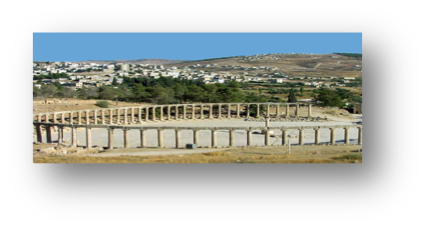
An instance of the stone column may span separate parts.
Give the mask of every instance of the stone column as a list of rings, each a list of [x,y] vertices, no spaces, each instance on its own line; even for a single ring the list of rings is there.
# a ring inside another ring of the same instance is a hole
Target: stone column
[[[347,144],[348,146],[350,139],[349,131],[351,129],[349,127],[345,127],[344,129],[345,137],[345,144]]]
[[[141,129],[140,132],[140,144],[141,148],[145,148],[146,146],[146,131],[145,129]]]
[[[163,141],[163,131],[162,129],[158,129],[158,147],[160,148],[164,148]]]
[[[58,128],[58,145],[62,143],[63,141],[63,128],[64,127],[60,126]]]
[[[177,104],[175,107],[175,116],[176,114],[175,119],[178,120],[179,120],[179,109]]]
[[[229,130],[229,143],[230,147],[234,147],[235,145],[234,141],[236,140],[234,140],[235,130],[233,129],[231,130]]]
[[[228,104],[227,113],[227,118],[230,119],[231,117],[231,106],[232,105]]]
[[[156,115],[155,111],[156,107],[152,107],[152,120],[155,121],[156,121]]]
[[[252,130],[250,127],[247,131],[247,146],[252,146]]]
[[[175,146],[177,149],[182,147],[180,145],[181,137],[181,130],[177,129],[175,129],[175,144],[176,144]]]
[[[187,119],[187,112],[186,114],[187,105],[183,105],[182,108],[183,106],[183,118],[184,120]]]
[[[160,106],[160,121],[163,121],[164,120],[163,116],[164,110],[163,111],[164,107],[165,106]]]
[[[266,110],[267,115],[265,116],[269,117],[270,115],[270,104],[265,105],[267,106],[266,109],[267,107],[267,112]]]
[[[237,104],[236,107],[236,118],[240,118],[240,104]]]
[[[91,148],[92,146],[91,132],[91,128],[90,127],[86,127],[86,148]]]
[[[39,113],[37,116],[37,122],[41,122],[41,115]]]
[[[140,107],[138,107],[138,122],[141,123],[142,123],[142,108]]]
[[[201,115],[200,119],[204,119],[204,112],[203,114],[204,109],[203,111],[204,105],[202,104],[200,104],[200,115]]]
[[[264,142],[265,146],[270,146],[270,135],[269,131],[270,132],[269,128],[265,128],[264,136],[265,136]]]
[[[194,145],[195,143],[197,148],[199,145],[199,137],[198,133],[199,131],[198,129],[194,129],[193,131]]]
[[[257,117],[261,116],[260,115],[260,104],[257,104],[256,118]]]
[[[308,117],[311,117],[312,113],[311,115],[312,111],[312,106],[310,103],[308,106]]]
[[[216,133],[217,135],[217,130],[213,129],[215,130],[211,130],[211,147],[214,148],[217,146],[217,137]]]
[[[167,107],[167,118],[170,122],[171,118],[171,107],[169,104]]]
[[[53,123],[57,123],[57,115],[56,114],[58,113],[53,113]]]
[[[49,123],[49,113],[46,113],[45,116],[45,122],[48,123]]]
[[[37,140],[37,142],[41,143],[43,142],[42,137],[42,132],[41,125],[37,124],[35,126],[36,130]]]
[[[121,116],[120,111],[121,109],[116,109],[117,115],[116,119],[118,120],[116,121],[118,125],[120,122],[121,117],[119,116]]]
[[[94,124],[98,124],[98,110],[93,110],[94,116]]]
[[[33,144],[37,142],[36,133],[34,132],[35,130],[35,126],[33,126]]]
[[[335,128],[330,128],[330,144],[334,145],[335,143]]]
[[[128,114],[128,110],[126,107],[124,110],[124,125],[127,125],[128,123],[128,117],[127,119]]]
[[[78,124],[82,124],[81,123],[82,112],[80,110],[78,113]]]
[[[149,120],[149,107],[145,107],[145,113],[144,111],[145,115],[145,121],[148,122]]]
[[[105,124],[105,112],[102,108],[101,113],[101,124]]]
[[[135,110],[134,109],[136,108],[132,107],[131,108],[131,117],[129,122],[132,123],[134,123]]]
[[[190,118],[195,119],[195,105],[192,105],[192,117]]]
[[[247,104],[247,109],[246,118],[250,118],[250,104]]]
[[[106,130],[108,130],[108,149],[113,149],[114,141],[114,129],[110,128]]]
[[[289,111],[290,112],[289,108],[289,104],[286,104],[286,117],[288,117],[290,116],[289,113],[290,115]]]
[[[70,124],[74,124],[74,118],[75,112],[73,112],[71,111],[69,115],[69,119],[68,123]],[[65,118],[67,117],[64,115],[64,124],[66,122]]]
[[[299,104],[296,104],[296,109],[295,113],[296,117],[299,117]]]
[[[77,145],[77,128],[75,127],[71,127],[71,134],[72,134],[71,136],[72,146],[76,147]]]
[[[86,125],[89,125],[90,124],[89,115],[89,111],[88,110],[85,112],[86,116],[85,114]]]
[[[299,133],[299,145],[304,145],[304,128],[300,128]]]
[[[51,126],[45,126],[46,135],[47,143],[52,143],[51,132]]]
[[[218,104],[218,119],[219,119],[223,118],[221,116],[222,113],[221,112],[221,104]]]
[[[287,130],[286,129],[282,129],[282,146],[288,145],[286,144],[288,143],[287,140],[288,142],[287,137]]]
[[[124,148],[129,148],[129,129],[125,129],[127,128],[123,129],[124,141]]]
[[[113,123],[113,117],[114,113],[113,115],[113,110],[111,109],[109,109],[109,124],[112,125]]]
[[[211,103],[209,106],[209,119],[213,119],[213,106]]]
[[[358,127],[358,129],[359,130],[358,133],[358,145],[362,145],[362,126]]]
[[[315,131],[315,145],[319,145],[320,143],[320,134],[319,130],[320,132],[320,127],[314,129]]]
[[[276,118],[279,118],[280,114],[279,111],[280,113],[280,105],[278,104],[276,104]]]
[[[65,122],[65,114],[63,111],[61,114],[61,123],[64,124]],[[70,123],[72,123],[72,111],[70,114]]]

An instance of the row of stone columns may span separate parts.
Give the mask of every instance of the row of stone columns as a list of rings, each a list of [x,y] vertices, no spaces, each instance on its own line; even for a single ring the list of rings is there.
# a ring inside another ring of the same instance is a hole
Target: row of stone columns
[[[91,149],[92,145],[91,128],[92,127],[88,126],[85,128],[86,132],[86,147]],[[181,141],[181,129],[175,129],[175,148],[182,148]],[[157,145],[160,149],[164,147],[163,129],[157,129],[157,137],[158,141]],[[113,128],[108,128],[108,148],[113,149],[114,130]],[[124,138],[123,143],[124,148],[129,148],[129,130],[131,129],[123,128],[123,134]],[[48,125],[45,125],[46,139],[47,143],[52,143],[52,126]],[[42,124],[36,124],[35,126],[37,141],[42,143]],[[140,147],[146,147],[146,129],[140,129]],[[217,129],[211,129],[211,147],[217,147]],[[235,147],[235,129],[229,129],[229,147]],[[77,132],[76,127],[71,127],[72,146],[77,146]],[[344,144],[350,144],[350,127],[344,127]],[[264,146],[270,146],[270,135],[269,128],[264,129]],[[300,128],[299,130],[298,145],[304,145],[305,128]],[[329,128],[330,132],[330,144],[334,145],[336,142],[335,136],[337,128]],[[200,129],[193,129],[193,143],[199,146],[199,133]],[[288,142],[287,133],[290,129],[282,129],[282,145],[287,145]],[[64,127],[59,125],[58,130],[58,143],[63,143],[63,135]],[[247,138],[247,146],[252,146],[252,136],[253,130],[246,130]],[[314,128],[315,132],[315,140],[314,144],[320,144],[320,128]],[[362,125],[358,127],[358,145],[362,145]]]
[[[191,112],[190,119],[196,119],[196,109],[199,109],[200,119],[205,119],[204,109],[206,106],[209,110],[207,117],[209,119],[214,119],[213,108],[217,106],[217,117],[218,119],[222,118],[222,107],[227,105],[227,111],[226,118],[232,118],[231,111],[234,105],[236,119],[237,118],[241,118],[241,106],[245,107],[246,113],[246,118],[251,117],[250,110],[251,105],[256,105],[256,110],[255,117],[259,117],[261,115],[260,110],[260,106],[266,106],[266,116],[271,116],[270,109],[271,106],[276,106],[276,116],[280,116],[280,103],[272,103],[270,104],[258,103],[252,104],[200,104],[178,105],[156,106],[136,107],[112,109],[103,109],[89,110],[41,114],[37,115],[37,122],[42,122],[42,115],[44,115],[45,122],[49,123],[52,118],[52,123],[58,123],[58,116],[60,119],[61,123],[66,123],[65,119],[68,117],[68,123],[73,124],[76,116],[76,124],[91,124],[91,116],[94,120],[93,121],[94,124],[110,124],[119,123],[123,119],[123,124],[134,123],[134,118],[137,117],[137,122],[150,121],[157,121],[172,120],[172,107],[174,107],[175,120],[183,119],[187,119],[187,109],[190,108]],[[295,117],[300,115],[300,104],[286,104],[286,117],[291,117],[290,105],[295,105]],[[311,103],[308,106],[308,115],[310,118],[312,108]],[[109,123],[106,122],[106,115],[108,112]],[[166,118],[165,120],[164,113],[166,107]],[[144,109],[145,120],[143,120],[143,111]],[[84,117],[85,123],[82,122],[82,117]],[[112,121],[116,116],[116,122]],[[180,108],[182,108],[182,112],[180,112]],[[151,110],[151,118],[149,118],[150,114]],[[130,121],[128,118],[130,114]],[[135,111],[137,108],[137,114]],[[182,113],[182,119],[180,117]],[[128,112],[130,108],[130,113]]]

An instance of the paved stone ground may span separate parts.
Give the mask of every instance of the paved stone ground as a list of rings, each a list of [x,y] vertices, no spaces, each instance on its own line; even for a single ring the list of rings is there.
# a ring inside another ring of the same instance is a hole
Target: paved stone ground
[[[147,123],[143,126],[198,127],[262,127],[266,123],[258,122],[249,122],[242,119],[232,119],[228,120],[225,119],[221,120],[192,120],[182,121],[160,122]],[[311,126],[348,125],[361,120],[361,115],[357,115],[354,120],[338,119],[332,122],[271,122],[270,127],[283,126]],[[107,129],[92,129],[92,142],[93,146],[107,147],[108,141]],[[175,134],[174,130],[164,130],[164,146],[172,149],[175,145]],[[211,138],[210,131],[202,129],[199,133],[199,146],[208,147],[211,143]],[[217,131],[217,145],[223,148],[229,144],[229,136],[228,131]],[[139,130],[132,130],[129,132],[130,146],[134,148],[140,146],[140,134]],[[147,130],[147,147],[157,147],[157,130]],[[181,133],[181,146],[193,142],[193,131],[184,129]],[[246,146],[246,133],[243,131],[235,131],[235,146]],[[123,131],[119,130],[114,130],[114,147],[123,147]],[[264,144],[264,135],[255,133],[252,137],[253,145],[260,146]],[[314,130],[305,129],[305,143],[310,144],[314,143]],[[85,130],[79,130],[77,134],[78,146],[85,146]],[[336,129],[336,143],[341,145],[344,141],[344,129]],[[330,135],[328,129],[323,129],[321,132],[320,143],[328,143]],[[350,128],[350,144],[357,144],[357,128]],[[281,145],[281,132],[277,131],[276,138],[270,138],[271,145]],[[71,141],[71,133],[67,130],[64,134],[64,139]],[[287,133],[293,135],[298,135],[298,130],[291,130]],[[297,144],[299,139],[295,138],[290,140],[292,144]],[[57,133],[52,133],[52,140],[57,140]],[[45,143],[45,134],[43,134],[44,141]]]

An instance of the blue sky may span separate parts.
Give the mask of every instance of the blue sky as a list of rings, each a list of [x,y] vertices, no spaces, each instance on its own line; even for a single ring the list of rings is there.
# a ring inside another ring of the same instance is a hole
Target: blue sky
[[[33,33],[33,61],[74,61],[97,60],[137,59],[154,58],[184,60],[193,60],[242,55],[277,53],[307,53],[326,54],[335,52],[362,53],[362,33]]]

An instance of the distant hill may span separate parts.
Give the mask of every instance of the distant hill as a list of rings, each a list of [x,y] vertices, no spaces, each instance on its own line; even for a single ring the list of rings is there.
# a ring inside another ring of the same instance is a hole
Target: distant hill
[[[270,54],[263,54],[247,56],[235,56],[196,60],[179,60],[157,59],[116,60],[93,60],[81,61],[78,63],[97,63],[101,64],[116,63],[141,64],[163,65],[166,67],[176,66],[177,67],[197,67],[198,70],[203,70],[211,72],[216,71],[227,71],[238,74],[243,73],[254,75],[268,73],[282,72],[295,77],[301,76],[324,77],[328,76],[341,77],[362,77],[362,53],[342,53],[320,54],[277,53]],[[244,68],[256,68],[247,70]],[[275,68],[270,70],[266,68]]]
[[[79,61],[76,63],[96,63],[100,64],[117,63],[140,64],[163,65],[167,64],[180,63],[186,61],[184,60],[178,60],[158,59],[137,59],[135,60],[93,60]]]

